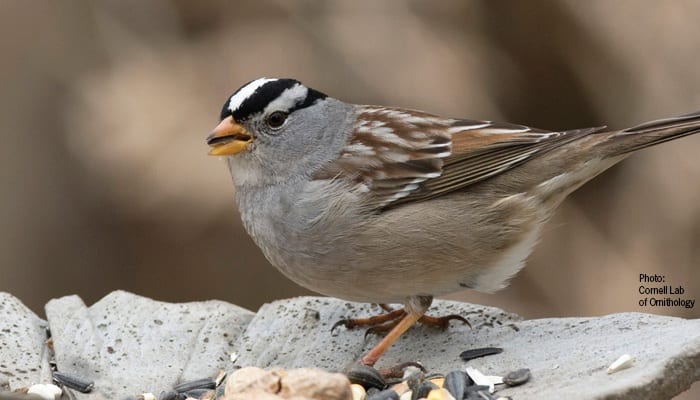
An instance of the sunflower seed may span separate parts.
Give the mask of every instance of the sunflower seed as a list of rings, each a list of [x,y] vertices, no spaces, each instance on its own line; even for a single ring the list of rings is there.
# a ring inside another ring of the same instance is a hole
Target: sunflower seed
[[[94,382],[72,375],[56,371],[53,374],[52,378],[54,382],[58,384],[78,391],[82,393],[87,393],[91,392],[94,387]]]
[[[465,372],[461,371],[452,371],[446,375],[443,387],[449,391],[455,399],[464,399],[465,387],[470,386],[474,383]]]
[[[183,393],[188,392],[195,389],[216,389],[216,384],[214,380],[210,378],[203,378],[179,384],[173,387],[173,391],[174,390],[179,393]]]
[[[360,385],[367,389],[374,387],[381,390],[386,388],[387,384],[385,380],[377,370],[371,367],[362,364],[354,363],[346,373],[347,376],[351,383],[355,383]]]
[[[501,348],[489,347],[482,348],[472,349],[464,351],[460,354],[460,358],[464,361],[468,361],[477,358],[501,353],[504,350]]]

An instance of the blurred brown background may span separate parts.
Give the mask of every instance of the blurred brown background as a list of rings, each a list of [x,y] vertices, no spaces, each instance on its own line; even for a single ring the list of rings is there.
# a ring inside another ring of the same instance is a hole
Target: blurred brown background
[[[0,188],[0,290],[15,294],[41,315],[43,303],[54,297],[77,293],[90,304],[113,289],[124,289],[169,302],[219,298],[254,310],[266,301],[310,293],[290,283],[268,264],[241,227],[233,202],[233,189],[224,163],[206,155],[205,135],[215,126],[222,103],[237,86],[258,77],[296,77],[310,86],[349,102],[395,105],[421,109],[448,116],[511,121],[554,130],[607,124],[614,128],[700,109],[700,24],[700,3],[694,0],[562,1],[215,1],[106,1],[36,2],[0,1]],[[686,297],[700,300],[700,134],[639,153],[576,192],[549,225],[527,268],[515,278],[511,287],[495,295],[460,293],[450,298],[498,306],[527,317],[581,316],[633,311],[700,318],[700,304],[693,309],[638,307],[638,274],[664,274],[668,283],[685,287]]]

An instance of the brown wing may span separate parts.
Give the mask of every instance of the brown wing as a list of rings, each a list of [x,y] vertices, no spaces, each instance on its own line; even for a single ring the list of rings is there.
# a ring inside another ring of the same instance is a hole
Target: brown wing
[[[603,127],[557,132],[549,132],[513,124],[497,123],[486,121],[446,119],[418,111],[367,106],[360,109],[354,129],[355,133],[341,153],[339,159],[325,168],[314,178],[323,179],[342,177],[352,179],[359,185],[359,189],[368,191],[368,205],[378,210],[384,210],[404,203],[423,200],[447,194],[511,169],[538,155],[589,134],[600,131]]]

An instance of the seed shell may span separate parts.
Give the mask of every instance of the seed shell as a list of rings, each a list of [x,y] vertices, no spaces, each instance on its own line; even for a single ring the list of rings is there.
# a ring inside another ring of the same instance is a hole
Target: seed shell
[[[609,374],[611,374],[627,368],[629,368],[634,364],[634,359],[631,355],[627,354],[623,354],[608,367],[607,372]]]
[[[350,389],[351,387],[352,396],[353,400],[365,400],[366,398],[366,392],[363,386],[362,386],[358,384],[351,384]]]
[[[455,399],[463,399],[466,387],[473,385],[473,382],[465,372],[461,371],[451,371],[446,375],[443,387],[449,391]]]
[[[216,389],[216,383],[213,379],[209,378],[203,378],[187,382],[181,383],[173,387],[173,391],[174,390],[179,393],[183,393],[188,392],[195,389]]]
[[[368,366],[356,363],[345,373],[351,383],[359,384],[360,385],[367,389],[374,387],[381,390],[385,389],[387,385],[386,381],[376,369]]]
[[[503,352],[503,348],[491,347],[472,349],[464,351],[460,354],[460,358],[464,361],[468,361],[473,359],[482,357],[490,355],[499,354]]]
[[[53,381],[68,388],[76,390],[82,393],[87,393],[91,392],[94,387],[94,382],[78,377],[74,375],[63,373],[57,371],[54,372],[52,377]]]

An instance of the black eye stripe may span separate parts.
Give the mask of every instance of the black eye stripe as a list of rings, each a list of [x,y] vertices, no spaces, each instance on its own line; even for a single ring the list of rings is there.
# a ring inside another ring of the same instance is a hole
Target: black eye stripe
[[[236,121],[243,121],[258,113],[262,112],[270,103],[279,97],[286,90],[292,88],[297,85],[302,85],[299,81],[292,79],[277,79],[265,83],[259,87],[245,99],[241,103],[233,112],[229,108],[230,99],[253,81],[244,85],[231,95],[222,108],[220,115],[220,120],[232,115]],[[326,95],[313,89],[308,89],[307,96],[286,112],[289,113],[310,106],[320,99],[326,98]]]

